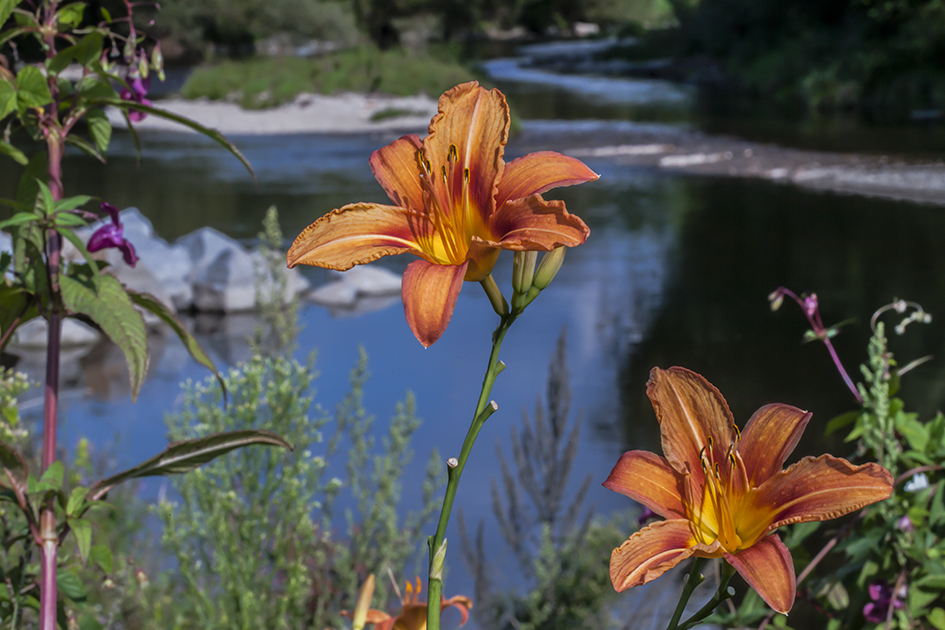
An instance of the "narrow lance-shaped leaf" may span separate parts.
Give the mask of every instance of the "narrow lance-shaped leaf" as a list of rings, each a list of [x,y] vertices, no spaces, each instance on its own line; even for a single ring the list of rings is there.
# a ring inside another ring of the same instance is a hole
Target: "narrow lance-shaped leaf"
[[[8,142],[0,141],[0,153],[7,155],[19,164],[24,166],[28,163],[28,159],[24,153]],[[0,111],[4,106],[0,103]]]
[[[110,105],[124,110],[131,109],[173,121],[188,127],[212,139],[232,153],[244,165],[255,180],[256,176],[252,166],[242,153],[219,131],[206,127],[188,118],[157,108],[132,101],[128,101],[120,99],[101,99],[89,98],[88,102]]]
[[[215,434],[200,438],[173,443],[161,453],[130,469],[100,481],[93,485],[88,496],[89,500],[98,500],[113,487],[130,479],[151,476],[162,476],[188,472],[211,461],[217,457],[238,448],[254,445],[263,445],[284,447],[291,450],[292,446],[276,434],[262,430],[242,430]]]
[[[79,313],[90,317],[123,352],[129,369],[132,399],[135,400],[146,375],[149,359],[147,340],[147,331],[141,314],[136,310],[120,282],[111,275],[102,274],[97,287],[91,280],[79,279],[69,276],[63,276],[60,281],[63,301],[67,309],[74,313]]]
[[[140,293],[127,289],[126,291],[132,302],[154,314],[173,329],[189,352],[196,361],[210,370],[220,383],[223,393],[225,404],[227,395],[226,383],[210,358],[194,337],[174,315],[166,305],[149,293]]]

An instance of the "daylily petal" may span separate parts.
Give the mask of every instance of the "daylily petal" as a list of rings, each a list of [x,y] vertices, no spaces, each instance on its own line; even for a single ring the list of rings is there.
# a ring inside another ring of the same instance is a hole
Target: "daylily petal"
[[[580,160],[551,151],[542,151],[529,154],[514,160],[506,165],[498,187],[495,206],[500,209],[507,201],[524,198],[535,194],[539,194],[556,187],[574,185],[598,179],[599,175],[593,172]]]
[[[786,614],[792,608],[796,593],[795,570],[790,552],[777,535],[770,535],[750,547],[724,557],[773,610]]]
[[[491,218],[490,231],[494,234],[501,235],[501,239],[492,246],[515,251],[550,251],[558,246],[572,247],[584,243],[589,234],[589,229],[580,218],[569,213],[563,201],[546,201],[539,195],[533,195],[524,199],[519,199],[505,203]]]
[[[450,320],[462,285],[468,262],[458,265],[436,265],[423,260],[417,260],[408,265],[402,280],[402,295],[407,323],[421,344],[428,347],[438,340],[445,330]]]
[[[746,425],[738,445],[738,451],[744,462],[749,483],[754,488],[781,471],[786,460],[793,451],[801,437],[812,415],[795,407],[783,404],[769,404],[757,410]]]
[[[456,86],[443,94],[439,99],[438,112],[429,125],[429,136],[423,140],[424,158],[430,161],[436,190],[446,212],[451,211],[446,201],[445,186],[440,178],[443,167],[447,167],[453,187],[452,199],[461,199],[465,168],[469,170],[469,192],[472,203],[485,223],[493,212],[497,181],[504,167],[503,157],[510,122],[509,111],[504,95],[497,90],[485,90],[475,81]],[[450,146],[456,146],[456,163],[449,163]]]
[[[421,604],[408,604],[403,606],[402,610],[393,623],[393,630],[426,630],[427,624],[427,603]]]
[[[417,152],[422,147],[422,143],[417,135],[405,135],[392,143],[373,152],[369,161],[373,174],[394,204],[416,210],[423,210],[423,193],[420,183],[420,170],[417,160]]]
[[[615,591],[622,592],[632,587],[650,582],[694,554],[696,550],[688,521],[680,518],[653,523],[634,534],[618,548],[613,550],[610,565],[610,575]]]
[[[666,459],[648,451],[631,451],[623,454],[613,469],[608,478],[602,485],[607,488],[625,495],[640,503],[662,517],[669,519],[683,519],[688,516],[682,501],[681,480],[679,475],[669,464]]]
[[[297,237],[287,254],[288,267],[293,267],[299,264],[309,264],[341,271],[347,270],[358,264],[370,262],[383,256],[418,250],[409,223],[410,215],[408,209],[372,203],[355,203],[334,210],[310,225]]]
[[[772,477],[753,492],[752,502],[757,510],[770,510],[773,515],[768,531],[793,523],[829,520],[854,511],[866,505],[888,498],[892,492],[893,476],[880,465],[873,463],[855,466],[846,460],[829,455],[823,455],[815,458],[807,457]]]
[[[704,477],[700,462],[700,452],[703,447],[707,447],[709,438],[713,440],[712,451],[713,460],[728,467],[727,456],[728,450],[734,439],[733,427],[734,420],[726,402],[718,390],[700,375],[684,368],[672,367],[665,371],[654,367],[647,385],[647,392],[660,423],[662,447],[668,462],[680,473],[689,472],[698,485]]]
[[[462,617],[460,625],[464,625],[468,621],[469,611],[472,608],[473,604],[471,599],[465,596],[459,595],[441,601],[441,611],[449,607],[453,607],[460,611]]]

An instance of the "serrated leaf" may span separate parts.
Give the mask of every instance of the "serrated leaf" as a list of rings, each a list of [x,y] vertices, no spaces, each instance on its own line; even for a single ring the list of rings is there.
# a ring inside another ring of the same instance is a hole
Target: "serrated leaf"
[[[100,32],[94,31],[84,36],[75,46],[75,59],[81,66],[85,67],[98,60],[101,56],[104,41],[103,36]]]
[[[132,468],[100,481],[93,486],[89,496],[93,499],[98,499],[113,487],[130,479],[144,477],[185,473],[211,461],[217,457],[238,448],[253,445],[280,446],[291,450],[292,446],[276,434],[262,430],[243,430],[216,434],[171,444],[161,453]]]
[[[70,64],[74,57],[75,53],[75,45],[60,50],[52,59],[47,59],[46,64],[48,72],[55,74],[59,74]]]
[[[41,483],[49,484],[57,490],[61,489],[64,477],[64,464],[60,461],[53,461],[40,478]]]
[[[219,131],[204,126],[188,118],[157,108],[133,101],[129,101],[121,99],[90,99],[93,102],[109,105],[125,110],[132,109],[179,123],[196,131],[213,140],[225,148],[241,162],[255,180],[256,176],[252,166],[242,153]]]
[[[71,492],[67,503],[66,512],[67,516],[79,514],[85,502],[86,495],[88,494],[88,488],[82,487],[76,487]]]
[[[16,109],[16,89],[14,85],[8,81],[4,80],[0,80],[0,119],[4,118]]]
[[[913,617],[918,617],[922,616],[922,611],[931,603],[937,599],[939,593],[926,591],[916,587],[910,587],[908,593],[907,598],[908,608]]]
[[[147,340],[147,331],[141,314],[135,309],[120,282],[111,275],[101,275],[97,288],[92,281],[85,281],[69,276],[63,276],[60,281],[63,301],[67,309],[74,313],[84,314],[94,321],[102,330],[124,353],[130,376],[132,399],[135,400],[146,375],[149,358]]]
[[[86,592],[82,581],[76,572],[71,569],[64,569],[60,568],[57,573],[57,586],[58,590],[74,601],[79,602],[83,601],[86,597]]]
[[[105,153],[109,145],[112,133],[112,127],[105,113],[100,109],[92,109],[86,113],[86,120],[89,127],[90,134],[96,146],[101,153]]]
[[[131,290],[126,290],[133,303],[155,315],[172,328],[191,355],[197,362],[206,367],[213,373],[219,382],[223,391],[224,401],[226,400],[227,392],[224,380],[210,358],[200,345],[196,339],[176,317],[170,309],[151,294],[145,293],[138,293]]]
[[[25,154],[8,142],[0,141],[0,153],[8,156],[21,165],[25,166],[29,161]],[[0,104],[0,109],[2,109],[2,104]]]
[[[30,222],[39,220],[41,217],[31,212],[20,212],[15,214],[10,218],[0,222],[0,229],[22,225]]]
[[[36,66],[28,65],[21,69],[17,75],[17,105],[20,109],[42,107],[52,101],[46,77]]]
[[[102,163],[106,163],[104,156],[99,153],[95,146],[83,138],[75,135],[70,135],[66,137],[66,142],[75,146],[88,155],[96,159]]]
[[[111,551],[106,545],[99,544],[91,547],[89,559],[101,568],[104,573],[109,574],[112,572],[113,562],[113,557]]]
[[[59,27],[64,30],[76,27],[81,23],[85,8],[85,3],[81,2],[77,2],[63,6],[57,14]]]
[[[67,518],[67,523],[71,528],[76,537],[79,553],[83,559],[89,559],[91,544],[91,524],[88,520],[80,518]]]
[[[11,446],[0,440],[0,487],[6,488],[15,492],[21,493],[26,489],[26,485],[29,474],[28,465],[25,459],[22,455]]]
[[[5,286],[0,283],[0,338],[4,338],[4,343],[0,347],[1,352],[12,336],[7,332],[9,328],[20,325],[39,316],[38,310],[30,294],[21,286]]]

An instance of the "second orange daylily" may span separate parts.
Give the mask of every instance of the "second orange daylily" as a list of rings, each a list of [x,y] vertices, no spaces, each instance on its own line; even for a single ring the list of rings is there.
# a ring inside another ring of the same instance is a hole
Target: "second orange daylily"
[[[786,524],[833,519],[891,496],[893,479],[887,470],[875,463],[858,466],[830,455],[807,457],[783,470],[782,466],[797,444],[812,414],[784,404],[770,404],[759,409],[740,433],[723,396],[699,374],[677,367],[664,370],[654,367],[646,388],[659,422],[665,458],[644,450],[624,453],[603,486],[632,498],[666,519],[643,528],[612,553],[610,568],[611,581],[618,592],[649,582],[689,557],[725,558],[775,611],[787,613],[794,604],[796,584],[791,554],[774,531]]]
[[[506,164],[503,159],[510,123],[509,108],[502,93],[471,82],[454,87],[439,98],[438,112],[429,125],[429,135],[421,141],[417,135],[407,135],[374,152],[370,159],[371,170],[394,204],[354,203],[335,209],[306,228],[297,238],[287,254],[287,265],[307,264],[343,271],[383,256],[411,252],[421,259],[410,264],[403,278],[402,293],[407,323],[424,347],[433,344],[447,328],[463,281],[479,281],[488,278],[501,249],[520,251],[549,251],[559,246],[577,246],[585,241],[590,231],[581,219],[568,213],[562,201],[545,201],[540,194],[554,187],[572,185],[598,179],[598,175],[577,159],[548,151],[533,153]]]
[[[427,602],[419,602],[419,596],[422,586],[419,576],[416,580],[416,587],[407,581],[400,613],[395,617],[383,611],[368,608],[374,589],[374,578],[373,573],[364,584],[359,598],[358,607],[353,613],[342,611],[342,616],[349,617],[355,620],[356,629],[363,627],[364,623],[374,624],[375,630],[426,630],[427,624]],[[440,607],[441,611],[449,607],[455,607],[462,614],[461,625],[467,623],[469,611],[472,607],[472,599],[459,595],[448,599],[442,598]]]

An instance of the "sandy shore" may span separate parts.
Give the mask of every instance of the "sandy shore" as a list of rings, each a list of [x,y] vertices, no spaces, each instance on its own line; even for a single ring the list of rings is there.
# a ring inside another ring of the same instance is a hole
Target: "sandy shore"
[[[582,129],[582,122],[525,122],[525,132],[515,142],[519,150],[531,151],[551,148],[549,139],[553,138],[554,148],[578,157],[614,160],[618,164],[686,174],[760,178],[804,187],[945,205],[945,162],[909,161],[881,155],[845,154],[794,149],[721,136],[709,136],[679,127],[632,122],[619,129],[608,128],[606,123],[589,123],[602,128]],[[431,117],[436,113],[436,101],[426,97],[393,97],[345,94],[336,96],[301,95],[291,104],[267,110],[244,110],[234,103],[175,99],[160,101],[155,105],[232,136],[320,133],[359,133],[383,130],[424,133]],[[176,123],[152,115],[134,126],[141,132],[191,131]],[[124,120],[116,110],[108,113],[115,126],[124,127]]]
[[[305,94],[299,96],[290,104],[266,110],[244,110],[238,104],[220,101],[171,99],[156,102],[155,106],[175,114],[186,117],[228,135],[261,135],[323,133],[359,133],[377,130],[409,130],[424,131],[437,110],[435,100],[424,96],[406,97],[395,97],[364,95],[350,93],[333,96]],[[192,130],[175,122],[149,115],[145,120],[134,124],[138,131],[167,131],[188,132]],[[111,110],[108,117],[116,127],[125,128],[125,122],[118,110]],[[380,116],[378,120],[371,119]]]

